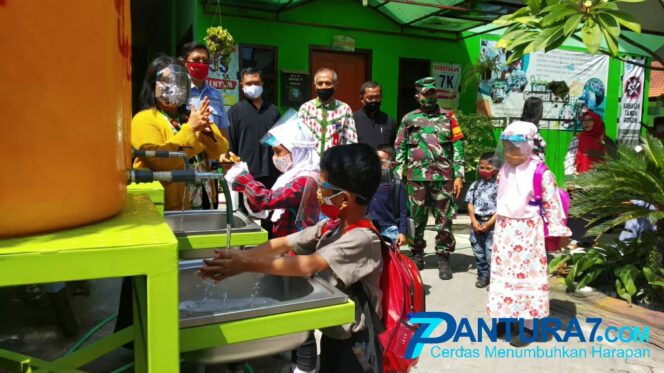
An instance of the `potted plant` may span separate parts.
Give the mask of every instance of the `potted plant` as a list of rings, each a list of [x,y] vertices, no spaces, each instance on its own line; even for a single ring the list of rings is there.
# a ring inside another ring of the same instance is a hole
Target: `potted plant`
[[[490,80],[494,72],[495,73],[499,73],[500,71],[498,62],[494,59],[485,57],[482,57],[477,64],[467,67],[464,76],[463,80],[464,90],[471,82],[475,83]]]
[[[568,102],[569,98],[569,88],[565,81],[550,81],[546,86],[547,89],[552,92],[555,97],[566,103]]]
[[[212,64],[212,69],[215,70],[219,69],[219,61],[224,66],[223,72],[227,71],[230,63],[231,54],[235,43],[234,39],[228,30],[220,26],[210,27],[206,30],[206,35],[204,39],[206,46],[210,52]]]

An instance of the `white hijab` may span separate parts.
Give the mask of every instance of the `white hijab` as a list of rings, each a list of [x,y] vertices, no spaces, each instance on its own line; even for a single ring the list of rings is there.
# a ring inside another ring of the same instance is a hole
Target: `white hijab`
[[[534,198],[533,185],[534,174],[537,167],[541,160],[532,153],[534,145],[533,140],[537,132],[537,128],[533,123],[521,121],[515,121],[505,128],[505,129],[500,137],[521,136],[527,140],[517,143],[522,155],[529,156],[528,160],[515,167],[505,162],[500,170],[498,178],[497,207],[497,214],[504,217],[520,219],[534,217],[539,215],[539,207],[528,204]]]
[[[296,179],[305,176],[309,176],[317,180],[319,174],[320,160],[316,147],[316,142],[312,133],[301,124],[296,112],[291,108],[284,115],[280,121],[268,131],[268,135],[277,142],[272,141],[272,146],[281,145],[287,149],[290,153],[292,158],[292,168],[288,170],[279,177],[271,189],[274,191],[287,185]],[[278,209],[273,212],[271,219],[274,223],[280,218],[284,211],[283,209]]]

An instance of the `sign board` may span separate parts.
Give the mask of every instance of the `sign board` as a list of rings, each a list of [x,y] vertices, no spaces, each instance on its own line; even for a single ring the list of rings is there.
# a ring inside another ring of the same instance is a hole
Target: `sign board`
[[[620,106],[620,113],[618,123],[618,137],[619,143],[631,146],[638,146],[641,129],[641,125],[643,106],[643,96],[644,80],[645,76],[643,67],[634,65],[624,61],[623,64],[622,89],[622,96]],[[645,65],[645,59],[636,59],[632,61]]]
[[[311,97],[309,75],[308,73],[298,72],[293,72],[281,71],[281,104],[286,107],[291,107],[297,110],[301,104],[305,102]]]
[[[217,58],[216,61],[212,61],[208,77],[206,80],[207,84],[220,91],[226,110],[239,101],[239,59],[238,48],[236,44],[233,48],[229,64],[229,66],[224,66],[222,57]]]
[[[495,47],[496,41],[481,40],[481,58],[495,61],[498,65],[498,72],[493,73],[491,79],[480,81],[477,106],[479,111],[493,117],[520,118],[525,100],[530,97],[538,97],[543,100],[544,107],[543,118],[555,120],[539,124],[555,130],[581,130],[580,114],[587,110],[592,110],[603,118],[606,104],[606,91],[609,67],[609,57],[601,54],[593,55],[581,52],[559,50],[535,52],[527,55],[509,65],[505,63],[511,52]],[[546,86],[553,81],[564,81],[570,89],[568,95],[564,100],[558,97]]]
[[[459,89],[461,78],[461,65],[438,62],[433,62],[431,66],[432,72],[432,77],[436,78],[437,97],[439,106],[446,109],[454,109],[458,108],[459,102]]]
[[[332,48],[336,50],[347,51],[354,51],[356,43],[354,38],[344,35],[333,35]]]

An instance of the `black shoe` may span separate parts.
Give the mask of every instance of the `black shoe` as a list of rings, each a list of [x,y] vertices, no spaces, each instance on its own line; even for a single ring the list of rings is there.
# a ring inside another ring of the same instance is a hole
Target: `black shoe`
[[[530,340],[529,341],[525,341],[521,339],[519,333],[515,335],[513,335],[510,341],[511,346],[519,348],[528,346],[532,341],[534,334],[532,330],[525,328],[524,329],[524,337],[525,337]]]
[[[438,260],[439,278],[442,280],[449,280],[453,278],[453,276],[451,268],[449,263],[449,259],[450,255],[448,254],[441,254],[443,255],[439,255]]]
[[[419,271],[424,269],[424,265],[423,252],[421,251],[412,251],[412,259],[413,261],[416,265]]]
[[[489,278],[483,277],[481,277],[476,281],[475,286],[478,288],[483,288],[489,285],[490,281]]]

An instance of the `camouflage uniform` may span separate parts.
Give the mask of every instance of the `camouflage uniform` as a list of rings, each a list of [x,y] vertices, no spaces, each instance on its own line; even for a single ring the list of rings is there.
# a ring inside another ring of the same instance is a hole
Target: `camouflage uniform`
[[[423,251],[426,246],[424,239],[424,232],[428,218],[428,213],[431,208],[435,220],[437,235],[435,239],[435,249],[437,254],[450,253],[455,250],[455,241],[452,231],[452,218],[455,212],[453,192],[453,182],[456,177],[464,178],[464,158],[463,135],[453,112],[442,109],[435,105],[434,109],[426,112],[419,109],[405,115],[397,135],[395,146],[397,151],[395,175],[401,175],[406,184],[411,217],[415,222],[415,226],[413,251]],[[417,80],[416,85],[420,90],[435,88],[432,83],[427,84],[426,79]]]

